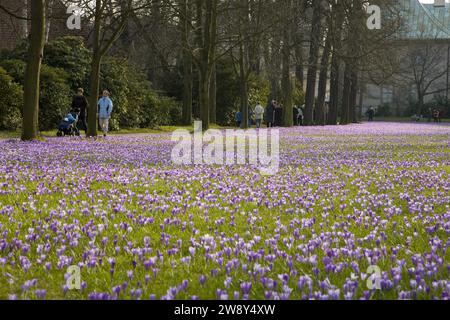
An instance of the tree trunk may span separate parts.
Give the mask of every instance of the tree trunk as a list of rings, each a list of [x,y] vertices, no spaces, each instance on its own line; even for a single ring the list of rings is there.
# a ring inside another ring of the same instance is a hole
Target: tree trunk
[[[297,87],[301,90],[303,91],[304,89],[304,69],[303,65],[304,61],[303,53],[303,49],[301,45],[297,45],[295,49],[296,63],[295,69],[296,83],[298,83]],[[298,39],[299,42],[302,43],[302,40]]]
[[[330,84],[330,94],[329,113],[327,121],[327,124],[332,125],[337,125],[338,121],[338,114],[340,94],[341,60],[339,56],[341,48],[341,43],[344,15],[342,6],[342,2],[338,1],[332,5],[332,24],[334,31],[331,33],[332,37],[332,56],[331,61]]]
[[[342,97],[341,121],[340,122],[341,125],[345,125],[349,123],[350,121],[350,104],[351,82],[351,67],[349,63],[347,62],[345,67],[344,78],[344,85]]]
[[[199,71],[199,95],[200,113],[203,129],[205,131],[209,129],[210,119],[210,112],[209,105],[210,101],[209,94],[210,87],[209,78],[206,71]]]
[[[45,0],[33,0],[31,4],[31,30],[30,45],[28,53],[28,60],[25,74],[24,89],[23,125],[22,132],[22,140],[27,141],[38,139],[38,121],[39,101],[40,87],[39,83],[40,79],[40,73],[43,56],[43,52],[45,37]]]
[[[182,119],[183,125],[192,125],[192,113],[193,91],[193,70],[191,54],[188,52],[184,52],[183,55],[183,100]]]
[[[193,69],[192,54],[188,48],[188,42],[190,31],[191,20],[190,11],[188,5],[188,0],[181,0],[182,12],[180,16],[180,20],[181,32],[183,47],[183,97],[182,120],[182,125],[192,125],[192,119],[193,83]]]
[[[249,116],[248,93],[247,80],[246,73],[246,69],[244,52],[245,48],[243,43],[241,42],[239,49],[239,71],[240,93],[240,100],[242,116],[242,122],[241,127],[246,130],[249,126]]]
[[[351,82],[350,101],[349,108],[350,106],[350,119],[352,123],[358,123],[358,114],[356,109],[357,105],[358,84],[358,76],[356,72],[352,72]]]
[[[91,65],[90,86],[89,112],[88,113],[88,129],[87,136],[92,137],[96,137],[98,133],[97,130],[98,97],[99,93],[100,77],[100,71],[102,56],[100,50],[100,38],[102,19],[101,4],[101,0],[96,0],[95,24],[94,25],[93,53]]]
[[[418,104],[416,112],[417,115],[421,115],[422,113],[422,112],[424,105],[424,96],[420,90],[419,89],[418,96]]]
[[[200,55],[195,60],[195,62],[199,71],[199,101],[203,130],[208,130],[210,122],[210,100],[209,95],[210,85],[210,81],[215,61],[216,42],[217,30],[217,6],[218,0],[197,0],[196,2],[197,18],[196,26],[197,30],[197,41],[200,48],[198,51]]]
[[[210,103],[209,101],[210,113],[210,123],[215,124],[217,123],[217,80],[216,67],[216,63],[214,63],[210,79],[210,86],[209,95]]]
[[[280,62],[278,58],[280,54],[280,45],[281,41],[279,36],[275,35],[273,39],[267,41],[267,42],[264,46],[264,58],[266,66],[268,70],[268,77],[270,85],[270,95],[268,98],[271,100],[279,98],[280,92],[279,78],[281,67]]]
[[[249,110],[248,97],[248,93],[247,82],[241,78],[240,83],[240,100],[242,116],[242,122],[241,127],[246,130],[249,126]]]
[[[358,112],[358,119],[359,123],[361,121],[363,116],[362,112],[364,99],[364,88],[365,86],[363,82],[361,81],[359,85],[359,95]]]
[[[299,28],[299,29],[295,30],[295,73],[297,86],[300,90],[304,90],[304,66],[303,37],[303,31],[305,30]],[[299,24],[303,23],[305,12],[305,5],[306,1],[302,0],[295,0],[294,3],[294,9],[295,15],[297,18],[298,25]]]
[[[328,79],[328,67],[330,54],[331,44],[330,34],[328,34],[322,56],[321,62],[321,66],[319,80],[318,95],[316,107],[317,117],[317,125],[326,125],[326,117],[325,106],[326,94]]]
[[[282,57],[282,82],[283,108],[283,125],[286,127],[293,127],[293,117],[292,94],[292,87],[290,74],[291,50],[290,22],[291,8],[291,0],[287,0],[284,4],[285,14],[284,18],[286,22],[284,26],[283,38]]]
[[[317,69],[318,69],[317,65],[320,47],[321,25],[321,15],[322,7],[321,0],[317,0],[313,2],[314,9],[312,21],[311,36],[310,50],[308,71],[307,78],[307,84],[305,102],[305,125],[313,125],[313,121],[314,105],[316,89]]]
[[[23,7],[21,11],[21,17],[26,18],[20,21],[21,31],[22,36],[24,39],[28,38],[28,20],[25,19],[27,19],[29,14],[28,10],[29,4],[28,5],[28,0],[24,0],[23,3]]]
[[[339,82],[340,78],[340,64],[337,52],[333,52],[331,67],[330,82],[330,94],[329,115],[327,121],[328,125],[337,125],[338,121],[338,113],[340,86]]]
[[[49,41],[50,33],[51,29],[52,17],[51,17],[53,13],[53,7],[54,1],[52,0],[47,0],[47,15],[46,24],[45,39],[45,43],[48,43]]]

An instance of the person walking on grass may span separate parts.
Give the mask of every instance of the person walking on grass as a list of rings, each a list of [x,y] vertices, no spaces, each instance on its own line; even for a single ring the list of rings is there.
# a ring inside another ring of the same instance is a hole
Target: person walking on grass
[[[98,102],[98,108],[99,120],[100,126],[104,136],[105,137],[107,136],[109,129],[109,122],[113,108],[113,103],[109,96],[110,96],[110,94],[107,90],[103,90],[103,95]]]
[[[254,112],[255,116],[255,120],[257,129],[261,128],[261,125],[264,117],[264,113],[265,111],[261,104],[261,103],[258,102],[255,108]]]
[[[367,110],[368,120],[369,122],[373,122],[374,121],[375,111],[375,110],[371,105],[368,111]]]
[[[236,112],[235,116],[235,120],[237,128],[241,128],[242,120],[242,113],[240,110]]]
[[[82,128],[86,133],[87,131],[87,121],[86,119],[88,107],[88,102],[85,96],[84,95],[84,89],[80,87],[77,91],[77,95],[74,96],[72,101],[71,110],[73,112],[77,114],[78,114],[78,123],[79,123],[84,127]]]
[[[275,100],[271,100],[273,101],[270,101],[268,105],[267,104],[266,113],[267,123],[267,127],[270,128],[274,126],[274,111]]]

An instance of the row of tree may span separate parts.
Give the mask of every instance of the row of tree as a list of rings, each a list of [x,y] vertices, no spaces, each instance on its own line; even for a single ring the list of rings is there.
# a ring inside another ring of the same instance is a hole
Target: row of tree
[[[366,10],[369,1],[356,0],[135,0],[63,1],[67,6],[76,5],[82,9],[86,26],[92,30],[88,43],[92,48],[90,79],[90,101],[88,135],[97,136],[97,97],[102,59],[109,52],[118,55],[124,55],[145,69],[154,85],[158,87],[158,80],[173,72],[181,72],[183,107],[182,123],[187,125],[192,123],[194,98],[197,102],[199,115],[206,130],[211,123],[216,123],[217,107],[217,63],[225,59],[231,63],[239,84],[240,108],[244,118],[242,123],[247,124],[250,95],[249,83],[254,76],[266,79],[270,85],[269,99],[281,99],[283,103],[283,122],[285,126],[293,126],[293,95],[296,90],[305,91],[305,124],[333,125],[338,123],[345,124],[358,121],[359,112],[357,99],[367,74],[376,66],[370,61],[379,60],[389,54],[389,45],[402,23],[394,1],[390,0],[370,1],[390,12],[383,19],[383,29],[371,30],[367,27],[368,14]],[[31,5],[31,31],[24,89],[23,140],[32,140],[38,137],[38,123],[39,80],[46,32],[46,18],[50,19],[47,0],[32,0]]]

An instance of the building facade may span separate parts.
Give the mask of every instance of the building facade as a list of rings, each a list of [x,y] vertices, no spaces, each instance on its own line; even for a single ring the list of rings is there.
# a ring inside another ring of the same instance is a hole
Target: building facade
[[[384,105],[388,105],[392,115],[403,116],[419,112],[420,107],[414,112],[415,105],[425,104],[440,99],[449,98],[450,47],[450,1],[437,1],[433,4],[417,0],[401,0],[404,28],[397,34],[396,50],[400,64],[394,74],[381,84],[373,84],[368,81],[362,89],[362,107],[363,113],[371,107],[379,108]],[[421,76],[416,77],[417,73]]]
[[[28,20],[19,18],[30,18],[30,10],[29,5],[31,0],[0,0],[0,4],[5,10],[0,9],[0,50],[6,49],[10,50],[16,47],[21,41],[27,37],[30,25]],[[66,23],[67,19],[71,15],[67,13],[67,8],[62,1],[56,0],[50,0],[47,9],[46,34],[47,42],[62,36],[80,36],[88,40],[90,29],[90,24],[86,21],[82,19],[82,26],[81,30],[69,30]]]
[[[0,5],[7,10],[0,9],[0,50],[5,49],[13,49],[22,39],[27,37],[28,31],[28,22],[26,19],[28,16],[28,9],[27,0],[0,0]],[[25,18],[23,20],[18,18],[19,17]]]

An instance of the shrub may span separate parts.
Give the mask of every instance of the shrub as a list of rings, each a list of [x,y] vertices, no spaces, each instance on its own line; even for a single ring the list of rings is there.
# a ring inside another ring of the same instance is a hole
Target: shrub
[[[16,83],[14,83],[13,78],[7,74],[5,70],[0,66],[0,130],[16,130],[20,127],[22,119],[21,114],[21,110],[23,102],[23,94],[22,87]]]
[[[163,125],[175,125],[181,122],[181,103],[172,98],[158,96],[154,93],[150,93],[146,95],[144,102],[141,109],[143,122],[141,127],[156,128]]]
[[[234,114],[240,107],[239,103],[240,99],[239,92],[239,82],[235,71],[233,67],[233,63],[228,57],[218,60],[216,65],[217,75],[217,95],[216,99],[217,105],[216,104],[217,116],[217,124],[224,125],[228,125],[234,122]],[[196,92],[198,86],[194,86]],[[195,96],[198,97],[198,91]]]
[[[7,60],[4,60],[0,62],[0,66],[5,69],[8,74],[14,79],[14,81],[23,85],[25,71],[26,67],[26,63],[24,61],[16,59],[11,59]]]
[[[389,104],[386,103],[381,105],[377,108],[377,116],[386,117],[392,116],[391,115],[391,108]]]
[[[69,36],[56,39],[45,46],[44,53],[44,59],[43,63],[52,67],[63,69],[70,75],[68,79],[69,84],[72,91],[76,91],[77,88],[82,87],[88,90],[88,79],[90,67],[91,55],[90,51],[84,46],[84,39],[80,37],[71,37]]]
[[[39,104],[39,124],[40,130],[50,130],[55,128],[65,114],[70,111],[71,95],[71,91],[67,81],[68,75],[64,70],[43,65],[41,72],[41,92]]]
[[[55,128],[64,114],[68,112],[70,108],[71,91],[68,82],[68,75],[64,70],[57,68],[50,67],[46,65],[42,65],[40,83],[39,117],[39,126],[40,130],[50,130]],[[18,83],[23,86],[24,75],[26,66],[25,62],[15,59],[2,61],[0,64],[14,79]]]
[[[300,88],[299,84],[296,81],[296,84],[293,90],[293,103],[299,107],[305,104],[305,95],[304,91]]]
[[[176,100],[156,94],[146,76],[142,71],[134,67],[125,60],[106,56],[102,63],[100,81],[100,90],[106,89],[110,91],[114,106],[114,110],[110,124],[113,131],[121,128],[156,127],[160,125],[168,125],[177,124],[181,117],[181,106]],[[91,51],[84,47],[83,38],[73,37],[62,37],[46,45],[41,74],[41,91],[39,117],[39,125],[41,130],[47,130],[55,128],[63,115],[69,111],[72,96],[78,87],[86,88],[86,95],[89,96],[88,78],[90,69]],[[25,63],[27,43],[25,42],[12,51],[2,53],[0,57],[0,64],[15,81],[23,86],[26,63]]]

